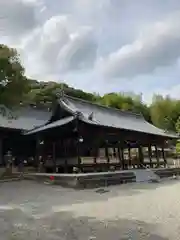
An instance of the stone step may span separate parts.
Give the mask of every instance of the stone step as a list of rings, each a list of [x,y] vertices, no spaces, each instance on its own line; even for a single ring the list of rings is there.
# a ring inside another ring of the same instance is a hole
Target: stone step
[[[20,174],[16,172],[8,172],[5,170],[6,171],[2,172],[1,171],[0,180],[9,179],[19,178],[20,176]]]
[[[139,170],[134,170],[134,171],[136,178],[136,182],[147,182],[151,181],[156,182],[154,181],[159,182],[160,180],[160,179],[158,175],[154,173],[151,169],[137,169]]]

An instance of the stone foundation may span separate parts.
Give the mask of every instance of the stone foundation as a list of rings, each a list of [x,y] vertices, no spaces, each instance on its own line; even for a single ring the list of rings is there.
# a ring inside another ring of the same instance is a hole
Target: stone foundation
[[[38,180],[36,181],[43,182],[47,182],[60,185],[63,186],[75,188],[93,188],[101,186],[106,186],[125,183],[131,182],[135,182],[137,180],[133,171],[119,171],[117,172],[90,173],[78,174],[54,174],[36,173],[32,174],[34,173],[25,174],[25,179]]]

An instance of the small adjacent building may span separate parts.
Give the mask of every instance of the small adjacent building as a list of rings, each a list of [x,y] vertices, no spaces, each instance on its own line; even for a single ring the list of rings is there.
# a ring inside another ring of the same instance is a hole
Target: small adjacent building
[[[28,156],[35,155],[36,143],[35,138],[27,137],[29,138],[24,137],[23,133],[30,130],[45,124],[47,123],[51,116],[51,112],[47,110],[43,109],[39,109],[34,106],[28,106],[24,107],[22,106],[17,109],[10,110],[3,105],[0,105],[0,166],[3,166],[5,164],[4,159],[4,155],[9,151],[11,151],[14,157],[19,158],[27,158]]]

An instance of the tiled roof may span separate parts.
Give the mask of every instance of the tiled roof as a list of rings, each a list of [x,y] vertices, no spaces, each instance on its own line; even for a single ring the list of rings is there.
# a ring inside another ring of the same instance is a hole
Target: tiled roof
[[[45,124],[46,123],[47,123],[51,116],[51,112],[46,111],[37,109],[30,107],[26,107],[20,108],[11,112],[11,111],[4,107],[6,112],[6,113],[4,116],[1,111],[0,118],[0,127],[5,128],[15,129],[24,130],[30,130],[34,128]],[[8,117],[7,116],[7,115],[12,115],[10,118]],[[3,109],[3,106],[1,106],[1,109]]]
[[[44,131],[50,129],[62,126],[63,125],[67,124],[73,121],[76,118],[73,116],[69,117],[67,117],[60,120],[58,120],[49,124],[37,128],[27,132],[28,133],[24,133],[24,135],[26,135],[35,134],[35,133]]]
[[[127,111],[123,111],[116,109],[100,105],[72,97],[65,95],[59,101],[60,105],[70,112],[73,113],[81,112],[81,120],[88,123],[88,124],[92,124],[104,126],[117,128],[121,129],[134,131],[166,137],[173,138],[178,138],[177,134],[168,133],[163,130],[158,128],[151,124],[146,121],[142,115]]]

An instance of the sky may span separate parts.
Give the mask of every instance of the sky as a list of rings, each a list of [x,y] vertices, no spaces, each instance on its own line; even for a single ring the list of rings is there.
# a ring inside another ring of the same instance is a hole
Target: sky
[[[153,94],[169,95],[175,98],[180,98],[180,0],[5,0],[0,0],[0,42],[8,45],[17,48],[22,62],[25,67],[27,76],[39,80],[64,82],[76,88],[79,88],[89,92],[94,92],[102,94],[109,92],[129,92],[142,93],[144,101],[149,102],[151,101]]]

